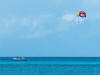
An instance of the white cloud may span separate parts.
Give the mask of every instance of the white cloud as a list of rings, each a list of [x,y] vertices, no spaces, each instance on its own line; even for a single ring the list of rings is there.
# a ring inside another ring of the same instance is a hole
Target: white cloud
[[[54,17],[54,15],[42,15],[41,17],[41,15],[35,18],[24,17],[22,18],[18,17],[20,18],[16,17],[18,18],[13,18],[5,19],[3,22],[3,27],[0,28],[3,30],[0,30],[0,35],[6,34],[8,34],[6,37],[9,35],[9,36],[13,37],[14,35],[14,37],[23,38],[37,38],[44,37],[50,34],[55,34],[61,32],[65,32],[69,30],[71,27],[73,25],[65,22],[72,22],[74,20],[75,16],[72,14],[66,14],[63,16],[58,20],[58,17]],[[65,21],[62,21],[63,20]]]
[[[70,13],[66,14],[64,14],[64,15],[60,17],[60,23],[59,21],[60,24],[56,27],[56,31],[59,32],[68,32],[71,28],[75,26],[76,22],[75,24],[76,16],[74,14]],[[74,24],[73,25],[73,23],[74,23]]]
[[[0,37],[5,37],[6,35],[6,37],[10,35],[13,31],[11,31],[15,28],[13,28],[15,23],[16,23],[17,19],[13,17],[9,18],[2,19],[0,23],[1,23],[0,28]]]
[[[22,22],[22,25],[25,25],[30,24],[30,19],[26,18],[23,18],[21,22]]]
[[[75,15],[73,14],[64,14],[66,15],[62,16],[62,19],[69,22],[73,21],[75,19]]]
[[[31,39],[36,38],[40,38],[46,36],[50,33],[51,33],[51,31],[47,31],[45,30],[43,31],[36,31],[32,33],[24,34],[26,35],[21,35],[20,38]]]
[[[8,28],[15,23],[16,23],[17,19],[13,17],[5,19],[2,20],[3,27],[4,26],[6,28]]]
[[[14,37],[12,36],[16,37],[31,38],[37,38],[45,36],[49,34],[50,32],[50,28],[48,31],[46,28],[47,25],[45,23],[48,19],[49,18],[51,17],[47,15],[43,15],[35,18],[30,18],[24,17],[26,18],[22,17],[24,18],[16,18],[18,19],[14,18],[6,18],[2,21],[2,25],[0,29],[0,36],[1,34],[4,38],[5,37],[9,36]]]

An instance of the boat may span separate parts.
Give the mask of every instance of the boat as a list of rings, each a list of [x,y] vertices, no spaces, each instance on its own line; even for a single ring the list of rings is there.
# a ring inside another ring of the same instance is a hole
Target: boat
[[[15,57],[11,59],[14,61],[26,61],[29,60],[23,57]]]

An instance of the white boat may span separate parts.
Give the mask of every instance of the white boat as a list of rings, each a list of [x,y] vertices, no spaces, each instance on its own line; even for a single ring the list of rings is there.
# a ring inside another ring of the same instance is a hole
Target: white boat
[[[11,59],[14,61],[27,61],[27,59],[23,57],[15,57]]]

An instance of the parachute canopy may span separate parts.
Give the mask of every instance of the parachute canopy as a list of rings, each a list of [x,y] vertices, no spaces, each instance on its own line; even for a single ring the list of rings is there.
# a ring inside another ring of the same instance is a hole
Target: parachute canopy
[[[82,17],[86,17],[86,13],[83,11],[78,11],[77,14],[77,16]]]

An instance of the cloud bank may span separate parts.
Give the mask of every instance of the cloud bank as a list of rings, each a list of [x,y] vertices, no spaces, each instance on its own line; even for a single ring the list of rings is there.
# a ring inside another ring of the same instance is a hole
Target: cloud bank
[[[44,37],[50,34],[56,34],[60,32],[65,32],[69,30],[72,25],[71,22],[72,24],[72,20],[73,22],[75,18],[74,14],[64,14],[63,16],[59,17],[57,17],[53,15],[41,15],[37,17],[34,18],[26,17],[21,18],[19,17],[16,18],[16,17],[7,18],[2,20],[2,26],[0,31],[0,35],[5,36],[9,36],[9,37],[13,35],[13,37],[24,38],[37,38]],[[56,24],[55,22],[56,20]]]
[[[62,19],[66,21],[71,22],[75,20],[75,15],[73,14],[64,14],[66,15],[62,16]]]

